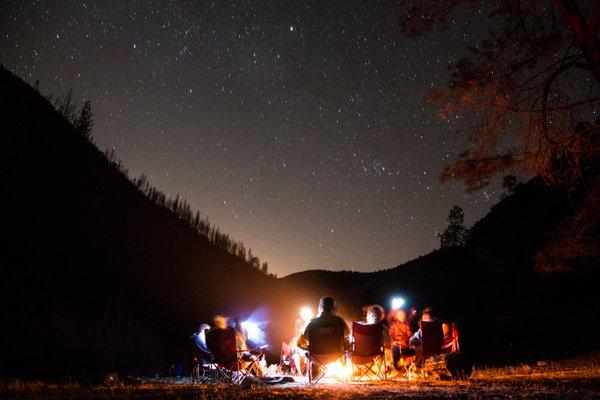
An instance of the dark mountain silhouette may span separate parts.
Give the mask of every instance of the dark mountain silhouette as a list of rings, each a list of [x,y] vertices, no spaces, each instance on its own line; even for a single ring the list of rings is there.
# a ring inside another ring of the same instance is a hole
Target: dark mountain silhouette
[[[82,135],[35,90],[2,68],[0,72],[0,121],[2,177],[5,204],[2,215],[4,235],[1,257],[0,300],[2,307],[0,318],[0,372],[9,375],[32,375],[61,377],[78,374],[87,369],[98,371],[118,370],[147,373],[160,371],[165,365],[178,359],[185,348],[187,337],[216,311],[228,313],[247,313],[261,304],[261,300],[249,293],[269,292],[275,280],[213,244],[168,209],[154,204],[102,153]]]
[[[170,209],[150,200],[146,193],[79,132],[33,88],[0,67],[0,145],[5,205],[2,216],[4,234],[0,263],[0,375],[63,379],[71,375],[76,378],[116,371],[134,374],[164,372],[170,363],[183,358],[191,331],[217,313],[244,316],[259,307],[270,306],[271,322],[269,333],[273,353],[278,354],[278,341],[289,339],[298,310],[307,304],[315,307],[319,297],[329,293],[337,298],[341,314],[349,318],[360,318],[361,305],[379,303],[387,306],[391,295],[401,294],[415,307],[430,305],[442,317],[457,321],[462,331],[462,348],[476,358],[485,361],[584,352],[595,345],[599,314],[597,264],[585,274],[539,274],[533,267],[533,255],[555,226],[572,212],[566,194],[532,180],[498,203],[485,218],[476,223],[465,246],[438,250],[392,269],[369,273],[309,270],[275,280],[214,243]]]
[[[403,295],[413,307],[431,306],[440,317],[457,322],[461,328],[462,348],[477,360],[487,362],[567,355],[586,352],[597,347],[597,328],[600,324],[600,306],[597,299],[598,277],[597,264],[584,273],[540,274],[534,268],[535,251],[545,242],[548,234],[563,220],[573,214],[567,195],[534,179],[493,207],[488,215],[474,225],[467,243],[462,247],[437,250],[395,268],[370,274],[321,271],[305,271],[280,279],[282,284],[297,288],[287,290],[300,292],[302,287],[311,288],[312,302],[316,301],[318,291],[334,295],[338,300],[340,312],[349,318],[360,318],[361,305],[376,303],[388,306],[392,295]]]

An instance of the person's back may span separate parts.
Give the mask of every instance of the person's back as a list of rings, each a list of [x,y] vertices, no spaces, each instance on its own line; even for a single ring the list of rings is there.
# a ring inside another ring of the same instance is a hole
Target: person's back
[[[398,310],[395,315],[391,320],[389,324],[389,334],[393,345],[399,346],[400,348],[404,349],[409,347],[409,341],[413,334],[407,320],[407,313],[403,310]]]
[[[214,316],[214,327],[206,332],[206,344],[209,350],[217,362],[228,362],[237,358],[237,346],[234,328],[228,326],[228,318],[221,315]]]
[[[319,337],[322,329],[326,329],[331,326],[338,327],[339,330],[343,335],[342,339],[348,335],[343,334],[347,329],[345,322],[342,318],[330,312],[323,312],[320,316],[310,321],[305,330],[303,335],[307,340],[309,344],[317,337]]]
[[[349,334],[349,330],[344,320],[339,316],[334,313],[334,300],[330,297],[323,297],[320,302],[319,307],[321,311],[318,317],[311,320],[306,326],[303,332],[299,335],[298,342],[298,346],[305,349],[310,349],[312,343],[314,345],[317,338],[323,337],[323,334],[330,333],[323,331],[331,329],[341,332],[341,340],[338,351],[342,351],[347,346]]]

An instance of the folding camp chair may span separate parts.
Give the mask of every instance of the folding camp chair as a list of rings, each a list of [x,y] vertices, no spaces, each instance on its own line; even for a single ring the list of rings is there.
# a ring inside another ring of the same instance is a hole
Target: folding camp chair
[[[246,362],[241,359],[241,356],[244,351],[237,348],[236,334],[234,328],[227,328],[225,329],[212,329],[206,333],[206,343],[208,348],[212,354],[214,363],[218,372],[219,378],[216,382],[225,382],[235,384],[241,384],[246,377],[252,375],[250,371],[256,360],[247,361],[249,364],[245,366]]]
[[[444,343],[443,348],[444,352],[455,353],[460,351],[459,340],[459,332],[456,323],[452,323],[448,324],[450,331],[449,333],[450,339],[449,341]]]
[[[280,374],[302,375],[306,367],[306,358],[304,355],[304,351],[296,346],[292,347],[292,345],[282,341],[281,347],[280,360],[277,370]]]
[[[220,373],[217,365],[201,359],[194,356],[192,367],[190,379],[190,384],[216,383],[220,382],[222,379],[221,373]]]
[[[385,354],[383,348],[383,323],[365,325],[357,322],[352,322],[352,334],[354,341],[353,349],[350,354],[350,358],[352,367],[352,374],[353,380],[359,380],[365,377],[371,380],[387,380]],[[367,368],[357,377],[355,375],[355,365],[362,365]]]
[[[292,368],[293,361],[292,356],[292,351],[290,345],[287,343],[282,341],[281,346],[280,359],[279,363],[277,367],[277,371],[282,374],[291,372]]]
[[[308,338],[309,343],[307,357],[308,362],[307,366],[309,383],[316,383],[326,375],[328,371],[327,364],[341,362],[343,367],[345,363],[344,334],[344,326],[340,323],[333,323],[331,324],[320,324],[315,326],[310,330]],[[334,378],[345,384],[346,379],[344,375],[343,379],[334,374]]]
[[[437,320],[432,321],[421,321],[420,325],[421,333],[421,340],[418,346],[416,359],[407,370],[405,377],[416,375],[424,378],[427,374],[424,367],[427,359],[433,356],[438,355],[443,352],[444,337],[442,325],[441,321]]]
[[[192,367],[190,373],[190,382],[193,384],[204,383],[215,380],[218,375],[215,369],[215,365],[211,364],[212,355],[205,350],[199,347],[192,335],[190,342],[192,359],[191,360]]]
[[[422,336],[420,346],[420,351],[419,362],[422,364],[427,358],[441,353],[443,348],[444,338],[442,324],[438,319],[433,321],[421,321],[421,328]]]

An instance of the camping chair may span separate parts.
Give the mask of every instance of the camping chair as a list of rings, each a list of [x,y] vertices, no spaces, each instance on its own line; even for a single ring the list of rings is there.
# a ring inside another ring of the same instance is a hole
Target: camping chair
[[[198,384],[215,382],[216,383],[220,382],[222,378],[216,364],[211,364],[210,361],[206,361],[194,355],[191,374],[190,379],[191,384]]]
[[[442,351],[444,340],[442,325],[441,321],[437,320],[432,321],[421,321],[421,328],[422,336],[420,346],[420,362],[423,363],[428,358],[434,355],[440,354]]]
[[[212,360],[212,355],[199,348],[192,336],[190,343],[192,359],[191,361],[192,365],[190,376],[190,381],[192,384],[203,383],[207,381],[211,380],[214,375],[210,373],[214,371],[214,367],[210,363],[211,358]]]
[[[459,332],[456,323],[452,322],[454,323],[449,324],[451,339],[448,343],[444,343],[443,347],[445,352],[454,353],[458,352],[460,351],[459,340]]]
[[[350,357],[352,368],[352,376],[353,380],[360,380],[364,377],[374,380],[387,380],[385,354],[383,348],[383,326],[381,323],[365,325],[357,322],[352,322],[352,334],[354,341],[354,345]],[[355,365],[364,365],[367,368],[355,379]]]
[[[306,367],[306,358],[304,354],[304,350],[301,349],[291,343],[282,342],[281,349],[280,357],[280,361],[278,367],[278,371],[283,374],[302,375]],[[299,362],[297,366],[296,361],[300,361]]]
[[[326,375],[328,371],[327,364],[340,361],[344,365],[345,358],[344,339],[344,326],[340,323],[333,323],[331,324],[320,324],[315,326],[310,330],[308,338],[307,369],[308,377],[311,384],[316,383]],[[336,379],[345,384],[345,376],[343,380],[339,376],[334,375]],[[314,369],[318,371],[316,375]]]
[[[277,369],[279,373],[291,373],[293,363],[291,346],[287,342],[282,341],[281,345],[280,360]]]
[[[421,327],[420,328],[422,333],[421,340],[418,346],[417,357],[415,361],[408,370],[405,376],[409,376],[415,374],[420,377],[424,377],[427,375],[424,367],[427,359],[443,352],[444,338],[442,324],[438,319],[433,321],[421,321]]]
[[[241,384],[246,377],[253,375],[249,372],[256,360],[249,361],[249,365],[244,366],[244,362],[240,357],[244,351],[237,348],[236,334],[234,328],[227,328],[225,329],[211,329],[206,335],[206,344],[213,356],[213,362],[216,366],[218,372],[219,378],[216,382],[225,382],[235,384]]]

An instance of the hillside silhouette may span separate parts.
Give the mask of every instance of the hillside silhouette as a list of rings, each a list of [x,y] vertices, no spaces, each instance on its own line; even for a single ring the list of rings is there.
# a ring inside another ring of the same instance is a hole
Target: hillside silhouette
[[[368,274],[352,272],[304,271],[280,279],[282,285],[289,285],[289,290],[301,291],[302,287],[311,288],[311,301],[315,301],[317,293],[329,293],[338,299],[340,312],[348,318],[360,318],[361,305],[378,303],[388,307],[392,295],[401,295],[407,299],[409,306],[420,308],[431,306],[439,317],[458,322],[461,332],[462,350],[478,361],[487,362],[519,361],[544,357],[556,357],[584,353],[597,348],[597,328],[600,324],[600,306],[597,298],[598,278],[597,265],[582,273],[569,272],[548,274],[538,272],[534,266],[535,254],[555,228],[573,213],[566,193],[545,185],[538,179],[533,179],[494,206],[488,214],[474,225],[467,243],[461,247],[437,250],[395,268]]]
[[[187,339],[200,322],[207,321],[216,312],[247,314],[262,304],[258,297],[248,294],[268,292],[274,280],[238,257],[214,244],[168,207],[158,206],[112,162],[78,131],[36,90],[3,68],[0,72],[0,100],[2,171],[6,205],[2,219],[6,234],[1,258],[0,300],[2,304],[0,339],[0,372],[9,375],[60,377],[73,376],[91,369],[90,373],[117,370],[144,373],[164,372],[165,365],[180,358],[186,347]]]
[[[533,179],[499,202],[488,215],[474,225],[465,246],[437,250],[392,269],[369,273],[310,270],[277,279],[258,270],[258,261],[238,256],[226,234],[223,245],[201,233],[211,231],[184,206],[176,209],[143,180],[130,180],[120,166],[100,151],[32,87],[0,67],[0,144],[5,203],[2,219],[5,233],[1,255],[0,373],[9,376],[85,379],[113,371],[135,374],[165,373],[169,364],[184,357],[190,333],[217,312],[244,317],[261,306],[270,308],[271,322],[268,333],[274,354],[278,354],[280,340],[289,340],[299,308],[309,305],[315,308],[319,297],[328,294],[337,298],[340,313],[347,318],[360,318],[361,305],[376,303],[388,306],[391,295],[403,295],[412,307],[432,306],[438,315],[459,323],[462,349],[478,361],[491,362],[587,352],[596,345],[599,316],[597,268],[571,273],[542,274],[535,270],[533,260],[537,250],[559,223],[573,214],[567,194]]]

